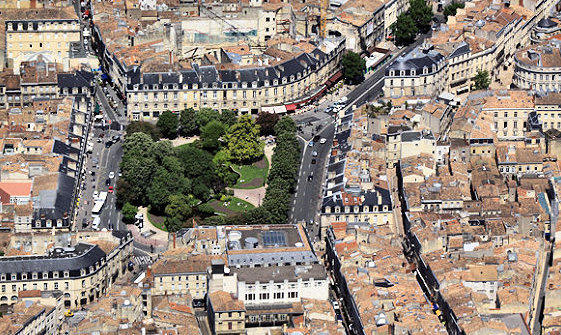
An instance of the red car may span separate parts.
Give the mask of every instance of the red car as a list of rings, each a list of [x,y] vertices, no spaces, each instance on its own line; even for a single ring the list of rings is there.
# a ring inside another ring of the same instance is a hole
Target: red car
[[[113,189],[114,191],[113,186],[109,186],[108,191],[109,193],[113,193]]]

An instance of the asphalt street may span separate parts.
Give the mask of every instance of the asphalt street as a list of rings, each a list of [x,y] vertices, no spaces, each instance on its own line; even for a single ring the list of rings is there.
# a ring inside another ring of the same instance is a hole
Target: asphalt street
[[[319,237],[319,219],[318,211],[321,197],[321,191],[324,179],[323,176],[331,147],[335,129],[335,125],[333,117],[325,113],[312,111],[294,117],[296,123],[302,127],[302,131],[299,131],[299,139],[302,149],[302,154],[301,165],[295,194],[293,200],[290,218],[292,222],[296,222],[305,221],[309,234],[312,239]],[[318,142],[310,146],[311,139],[316,135],[326,139],[324,145]],[[313,156],[313,152],[317,152],[317,156]],[[318,125],[322,128],[316,131]]]
[[[293,116],[294,120],[301,129],[298,134],[302,149],[302,156],[299,176],[290,214],[290,221],[295,222],[305,221],[311,239],[321,238],[320,233],[319,219],[320,203],[322,195],[322,186],[325,179],[324,175],[335,130],[335,126],[333,116],[323,112],[325,106],[316,110]],[[392,62],[390,61],[382,66],[372,75],[346,95],[348,99],[347,105],[342,111],[342,115],[352,112],[353,106],[359,107],[367,102],[378,98],[382,94],[383,80],[386,67]],[[398,51],[392,58],[399,57],[423,43],[424,39],[431,36],[432,30],[426,34],[419,36],[415,43]],[[315,143],[313,147],[309,147],[309,142],[317,133],[328,141],[324,144]],[[317,157],[312,157],[312,151],[317,151]],[[319,124],[323,125],[321,129],[316,129]],[[311,164],[312,159],[316,160],[316,164]],[[313,174],[313,180],[308,179]]]
[[[384,82],[383,81],[385,70],[394,59],[410,51],[424,42],[424,40],[432,35],[432,31],[430,31],[426,34],[422,35],[411,45],[398,51],[397,54],[393,55],[391,60],[376,70],[376,72],[355,88],[347,95],[348,101],[347,106],[344,111],[350,110],[354,106],[358,107],[369,101],[379,98],[381,95]]]

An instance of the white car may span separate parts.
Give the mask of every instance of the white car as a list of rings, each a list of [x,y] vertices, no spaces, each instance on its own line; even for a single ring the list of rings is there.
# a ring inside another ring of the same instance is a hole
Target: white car
[[[320,143],[321,144],[325,144],[327,140],[325,138],[321,138]]]
[[[109,178],[111,179],[114,178],[115,174],[112,170],[109,174]]]
[[[94,191],[93,196],[94,200],[98,198],[99,194],[99,192],[98,191]]]

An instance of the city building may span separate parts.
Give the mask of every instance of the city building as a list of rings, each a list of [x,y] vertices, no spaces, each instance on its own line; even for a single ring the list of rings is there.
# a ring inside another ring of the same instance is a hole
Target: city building
[[[15,74],[19,73],[21,62],[36,60],[39,56],[49,62],[61,64],[66,72],[70,69],[71,46],[75,43],[81,46],[81,25],[73,6],[59,8],[25,9],[3,9],[0,15],[0,22],[5,28],[5,49],[8,67],[14,69]]]
[[[93,244],[80,242],[71,247],[55,247],[47,250],[44,255],[5,256],[0,258],[0,283],[1,287],[0,298],[1,303],[12,304],[18,302],[18,292],[32,290],[59,290],[63,292],[63,298],[64,308],[73,309],[87,304],[104,295],[117,279],[121,275],[125,273],[132,251],[132,237],[129,233],[125,235]]]
[[[561,40],[557,39],[552,39],[519,50],[515,55],[515,71],[513,80],[513,84],[522,89],[530,90],[540,92],[557,92],[561,91],[561,55],[559,50],[561,47]]]
[[[406,96],[426,95],[437,96],[447,89],[448,73],[448,65],[444,56],[429,46],[424,46],[415,48],[410,52],[394,60],[385,70],[384,83],[384,96],[395,98]]]

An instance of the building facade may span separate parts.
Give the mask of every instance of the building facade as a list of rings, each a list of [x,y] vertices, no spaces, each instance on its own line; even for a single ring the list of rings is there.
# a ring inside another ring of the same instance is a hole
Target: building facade
[[[444,56],[428,47],[420,48],[419,46],[407,54],[398,58],[386,68],[385,72],[383,92],[385,97],[390,97],[395,98],[403,96],[428,95],[436,96],[443,92],[447,86],[448,66]]]
[[[138,70],[126,85],[128,118],[133,121],[142,120],[156,120],[162,112],[167,110],[178,111],[188,108],[211,108],[217,110],[231,110],[241,114],[256,114],[262,110],[273,110],[281,112],[292,111],[299,105],[316,98],[324,91],[326,82],[338,71],[338,65],[344,49],[344,40],[326,54],[318,48],[309,53],[305,53],[277,65],[235,70],[221,70],[213,66],[200,66],[193,64],[193,70],[165,73],[142,73]]]
[[[24,256],[4,257],[0,258],[0,304],[11,305],[18,301],[18,292],[30,290],[59,290],[63,292],[63,299],[65,308],[72,309],[82,306],[105,294],[106,290],[112,286],[116,279],[126,271],[126,267],[132,254],[132,235],[128,234],[119,239],[119,245],[111,251],[105,252],[99,246],[80,242],[71,248],[63,248],[59,247],[49,250],[45,256]]]
[[[561,91],[561,55],[560,51],[561,45],[561,40],[553,39],[523,49],[517,52],[515,56],[515,70],[513,84],[522,89],[531,90],[541,92],[557,92]]]

